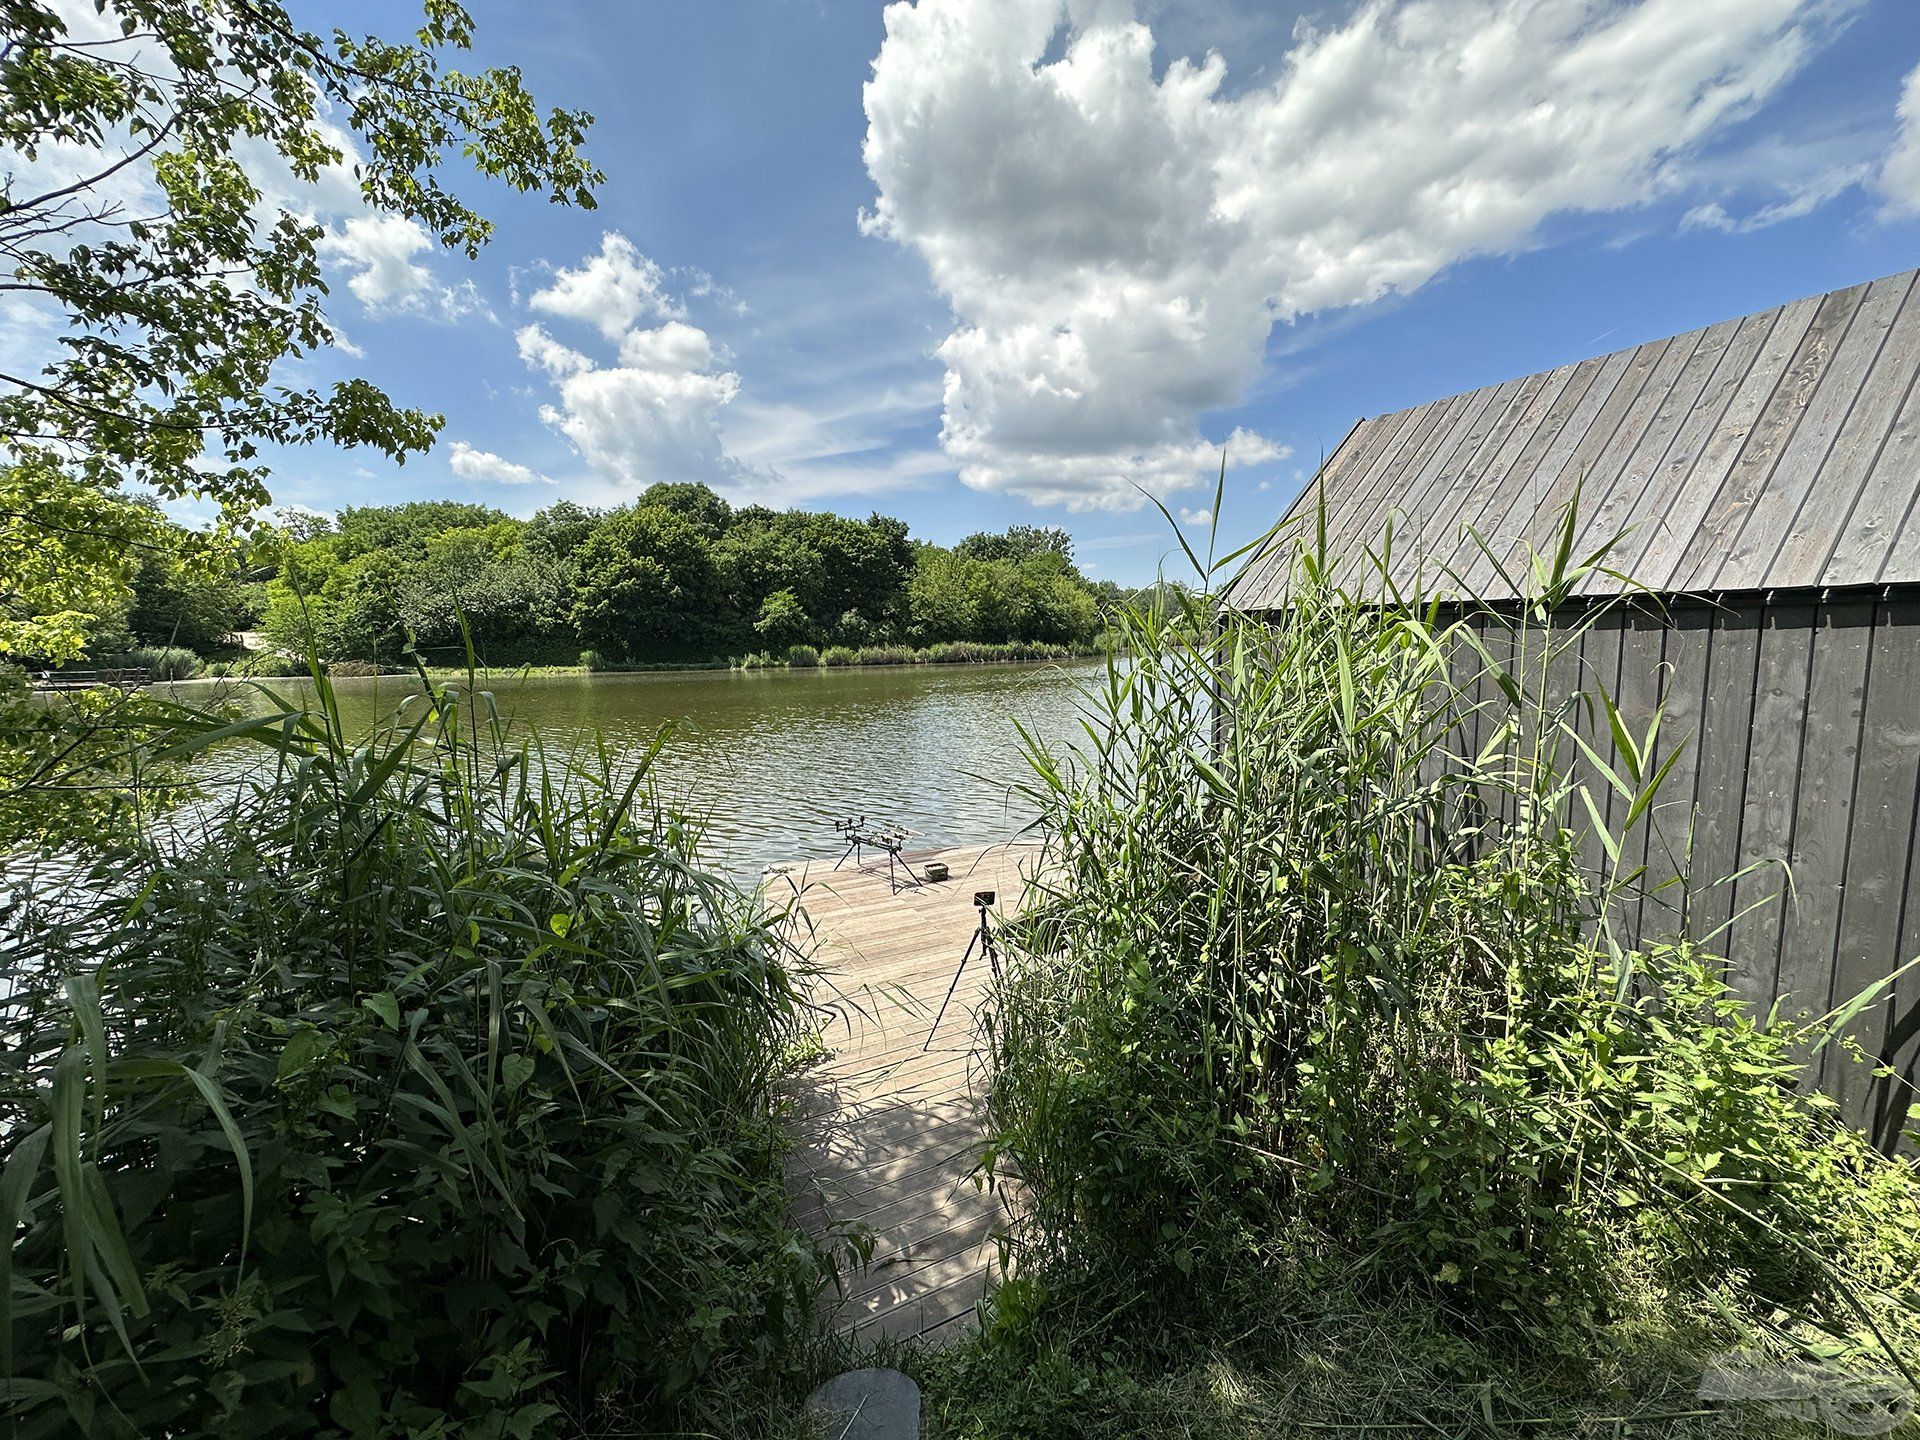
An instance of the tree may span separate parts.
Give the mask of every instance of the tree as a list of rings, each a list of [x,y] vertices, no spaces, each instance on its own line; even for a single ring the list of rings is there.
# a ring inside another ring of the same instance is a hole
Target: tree
[[[695,653],[707,641],[717,618],[719,593],[708,535],[685,516],[670,510],[644,506],[613,512],[576,551],[571,619],[582,643],[626,658],[665,653]]]
[[[578,547],[604,519],[603,512],[568,501],[560,501],[534,515],[527,525],[524,542],[530,550],[543,551],[559,561],[568,561]]]
[[[785,593],[805,620],[803,632],[787,643],[818,640],[826,634],[826,565],[817,549],[806,538],[804,530],[776,517],[738,521],[713,549],[718,578],[731,612],[755,628],[771,596]]]
[[[141,550],[131,587],[131,601],[124,619],[127,635],[137,642],[181,646],[203,654],[216,648],[247,624],[249,603],[234,554],[224,547],[210,549],[201,538],[176,525],[159,523],[154,532],[162,543]]]
[[[47,456],[31,455],[18,464],[0,468],[0,656],[60,662],[82,655],[92,634],[123,616],[139,545],[151,517],[114,496],[77,483]]]
[[[779,650],[812,639],[820,633],[816,623],[791,590],[780,590],[768,596],[761,606],[753,628],[760,642]]]
[[[343,559],[382,549],[403,549],[414,555],[424,555],[433,537],[454,529],[484,529],[511,520],[504,512],[478,504],[445,500],[432,500],[377,507],[349,507],[340,512],[336,530]]]
[[[715,538],[727,529],[732,519],[732,510],[729,504],[705,484],[694,482],[658,482],[649,486],[642,494],[638,502],[639,507],[667,510],[682,516]]]
[[[1015,525],[1002,534],[979,532],[968,536],[954,547],[956,552],[973,559],[1021,562],[1041,556],[1054,556],[1070,568],[1074,559],[1071,536],[1062,528]]]
[[[452,528],[428,538],[423,559],[401,565],[400,620],[420,650],[441,652],[431,658],[456,660],[469,637],[480,659],[493,663],[577,652],[567,625],[570,571],[545,551],[531,550],[523,543],[525,528],[519,521],[505,520],[488,526]]]
[[[482,176],[587,208],[602,177],[578,150],[590,116],[560,109],[541,115],[512,67],[464,74],[444,62],[472,45],[472,17],[454,0],[425,0],[422,27],[402,43],[303,30],[278,0],[101,0],[71,21],[46,0],[12,0],[0,10],[0,145],[22,159],[0,182],[0,286],[56,322],[60,350],[37,366],[26,356],[0,358],[0,441],[11,454],[0,489],[9,525],[62,537],[61,577],[50,582],[9,545],[0,550],[9,615],[44,616],[42,646],[68,649],[81,599],[111,595],[124,580],[124,540],[138,528],[124,509],[91,510],[84,497],[135,487],[161,496],[210,498],[233,530],[269,499],[261,446],[321,441],[372,448],[399,461],[430,446],[442,419],[401,406],[363,378],[303,388],[280,363],[332,344],[319,257],[324,228],[269,196],[269,170],[309,185],[327,176],[354,184],[371,211],[410,223],[446,248],[475,256],[492,227],[444,184],[447,157],[464,155]]]

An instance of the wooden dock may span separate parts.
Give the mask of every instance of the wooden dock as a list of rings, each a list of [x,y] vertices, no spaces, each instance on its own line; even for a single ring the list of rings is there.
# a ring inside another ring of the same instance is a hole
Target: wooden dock
[[[769,886],[798,886],[822,973],[816,997],[832,1013],[823,1035],[829,1053],[802,1080],[789,1180],[799,1224],[851,1256],[845,1237],[864,1236],[872,1246],[864,1265],[848,1258],[839,1296],[826,1296],[834,1326],[864,1336],[940,1340],[965,1331],[999,1259],[993,1234],[1004,1226],[1009,1191],[984,1189],[975,1173],[984,1132],[975,1018],[991,972],[977,948],[937,1033],[930,1030],[976,926],[975,891],[995,890],[998,914],[1012,914],[1024,891],[1022,869],[1035,859],[1032,846],[997,846],[951,850],[912,858],[913,876],[932,858],[946,861],[951,879],[896,890],[885,862],[837,868],[816,862],[769,876]]]

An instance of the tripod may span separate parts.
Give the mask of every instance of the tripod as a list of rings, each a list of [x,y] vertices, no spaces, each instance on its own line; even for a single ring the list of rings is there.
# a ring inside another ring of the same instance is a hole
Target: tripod
[[[849,857],[853,858],[857,869],[864,869],[862,847],[880,848],[887,854],[890,892],[897,895],[901,889],[917,888],[919,881],[908,867],[906,880],[902,881],[899,872],[902,852],[911,832],[899,826],[878,827],[870,826],[865,816],[857,816],[834,822],[834,827],[847,842],[847,847],[834,868],[839,868]]]
[[[973,902],[978,912],[978,925],[968,943],[949,989],[923,1044],[923,1054],[928,1050],[967,966],[973,957],[976,945],[986,958],[993,976],[997,981],[1000,977],[996,945],[989,922],[989,909],[996,901],[995,891],[976,891]]]

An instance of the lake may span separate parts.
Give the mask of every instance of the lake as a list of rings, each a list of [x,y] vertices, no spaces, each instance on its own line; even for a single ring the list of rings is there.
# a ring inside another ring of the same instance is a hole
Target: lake
[[[616,756],[644,748],[663,724],[677,725],[654,767],[666,799],[709,823],[708,859],[742,879],[755,879],[769,863],[841,854],[832,821],[860,813],[876,824],[902,824],[914,832],[911,850],[990,842],[1014,836],[1031,818],[1031,810],[1012,789],[1029,777],[1015,721],[1056,746],[1084,738],[1078,712],[1083,687],[1102,673],[1102,661],[1041,665],[934,666],[543,676],[496,675],[486,686],[515,727],[538,732],[550,755],[585,746],[602,734]],[[419,687],[416,679],[392,676],[335,680],[345,724],[362,733]],[[302,693],[297,681],[269,681],[284,696]],[[176,686],[183,699],[202,686]]]

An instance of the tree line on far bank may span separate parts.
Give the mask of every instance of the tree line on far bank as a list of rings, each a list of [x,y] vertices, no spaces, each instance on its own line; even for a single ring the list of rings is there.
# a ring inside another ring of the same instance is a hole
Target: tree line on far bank
[[[430,663],[462,659],[468,641],[487,664],[574,664],[587,653],[609,664],[687,663],[748,655],[784,657],[793,647],[1092,646],[1104,626],[1104,614],[1128,595],[1112,582],[1092,583],[1078,568],[1065,530],[1027,526],[973,535],[948,548],[913,539],[904,521],[876,514],[862,521],[831,513],[733,506],[703,484],[659,483],[630,505],[602,511],[562,501],[523,521],[486,506],[444,500],[348,509],[331,518],[287,511],[240,546],[213,554],[192,534],[157,520],[129,575],[123,603],[98,620],[91,652],[97,658],[143,646],[171,646],[210,658],[230,650],[239,631],[262,631],[271,649],[331,662],[398,664],[410,646]]]

